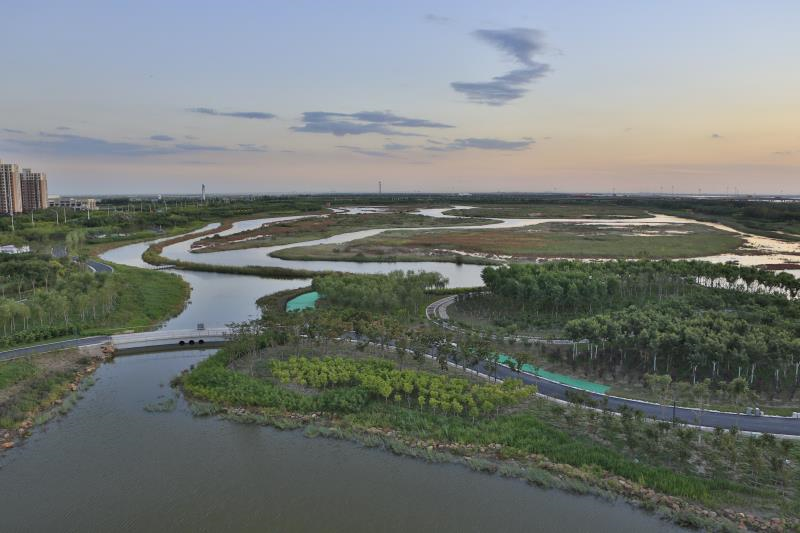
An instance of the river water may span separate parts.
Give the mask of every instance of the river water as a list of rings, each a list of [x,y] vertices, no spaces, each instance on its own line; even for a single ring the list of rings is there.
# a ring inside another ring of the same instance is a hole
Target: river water
[[[432,465],[342,441],[304,438],[298,431],[283,431],[207,418],[194,418],[181,399],[173,412],[148,414],[143,407],[175,395],[167,383],[175,375],[211,352],[170,352],[121,357],[97,370],[97,381],[69,415],[38,429],[24,445],[0,457],[0,528],[4,533],[22,531],[161,531],[182,532],[211,531],[532,531],[674,531],[674,527],[622,503],[533,488],[522,482],[476,473],[457,465]]]
[[[0,456],[0,531],[375,531],[672,531],[676,528],[626,504],[531,487],[522,482],[476,473],[457,465],[433,465],[340,441],[304,438],[300,434],[192,416],[181,397],[172,413],[148,413],[143,407],[176,395],[168,385],[171,378],[213,352],[174,351],[122,357],[97,369],[95,384],[68,415],[37,429],[25,444]],[[311,280],[282,280],[233,275],[179,271],[192,286],[191,301],[183,313],[163,326],[169,329],[194,328],[199,321],[210,327],[257,317],[256,299],[263,295],[308,285]],[[373,273],[402,269],[438,271],[450,279],[451,286],[479,286],[482,266],[433,262],[405,263],[310,262],[278,260],[267,255],[276,248],[189,254],[190,241],[165,248],[165,257],[218,264],[250,264]],[[146,268],[140,257],[149,243],[128,245],[103,254],[104,260]],[[323,239],[319,243],[344,242],[380,232],[365,231]],[[282,218],[240,222],[229,233],[262,225]],[[526,225],[531,221],[503,221],[503,226]]]

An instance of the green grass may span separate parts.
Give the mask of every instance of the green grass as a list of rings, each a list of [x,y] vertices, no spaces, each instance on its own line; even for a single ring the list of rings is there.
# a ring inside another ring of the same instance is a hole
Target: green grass
[[[0,405],[0,428],[13,429],[29,416],[40,412],[51,405],[62,396],[68,383],[73,380],[73,371],[41,372],[37,370],[35,374],[25,379],[25,387]]]
[[[0,363],[0,390],[32,377],[37,373],[37,367],[29,359],[17,359],[15,360]]]
[[[113,275],[122,277],[126,287],[120,296],[116,308],[101,327],[108,328],[115,328],[122,327],[129,328],[150,327],[180,313],[185,305],[190,293],[189,284],[177,275],[172,273],[142,269],[120,265],[114,265],[115,271]]]
[[[639,483],[662,493],[691,499],[707,504],[723,501],[732,493],[749,494],[750,490],[740,485],[721,479],[707,479],[640,462],[635,462],[617,451],[593,441],[573,436],[546,423],[531,411],[493,417],[481,418],[474,422],[468,418],[436,415],[425,411],[410,410],[396,405],[383,405],[376,402],[363,411],[346,416],[347,422],[364,427],[385,427],[394,429],[413,438],[472,445],[484,446],[494,443],[500,444],[506,449],[505,453],[513,455],[541,454],[553,461],[578,467],[596,467]]]

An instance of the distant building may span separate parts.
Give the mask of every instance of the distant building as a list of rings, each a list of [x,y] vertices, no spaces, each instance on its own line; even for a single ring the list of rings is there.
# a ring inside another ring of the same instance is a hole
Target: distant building
[[[22,212],[22,198],[20,184],[20,179],[18,165],[9,163],[3,163],[0,160],[0,214],[12,214]]]
[[[13,245],[0,245],[0,253],[5,254],[12,254],[29,253],[31,248],[27,245],[21,247],[17,247]]]
[[[20,184],[22,200],[22,211],[32,211],[42,209],[48,208],[48,197],[47,178],[45,173],[39,172],[32,172],[31,169],[23,169],[20,174]]]
[[[49,207],[60,207],[81,210],[87,210],[92,211],[97,209],[97,200],[93,198],[63,198],[59,196],[50,196],[48,200]]]

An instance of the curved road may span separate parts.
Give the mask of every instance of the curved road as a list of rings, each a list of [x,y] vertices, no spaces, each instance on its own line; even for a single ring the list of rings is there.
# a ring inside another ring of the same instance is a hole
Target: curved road
[[[114,271],[113,267],[104,263],[94,260],[90,259],[86,261],[87,266],[95,273],[110,273]]]
[[[725,412],[703,411],[702,417],[699,409],[682,407],[664,406],[648,402],[595,393],[548,380],[528,373],[512,371],[508,366],[498,365],[496,374],[499,379],[516,378],[527,384],[535,384],[542,395],[562,400],[567,400],[567,394],[579,391],[600,405],[607,404],[610,409],[618,410],[624,406],[642,412],[645,416],[662,420],[670,421],[674,418],[683,423],[728,429],[734,426],[744,431],[782,435],[800,436],[800,419],[775,416],[756,416]],[[455,297],[450,296],[431,303],[426,310],[426,314],[429,319],[448,329],[454,330],[459,329],[448,323],[447,307],[455,302]],[[482,373],[488,373],[481,363],[478,367]]]
[[[10,360],[30,355],[60,350],[70,348],[100,344],[107,342],[111,340],[111,336],[94,336],[60,341],[18,348],[0,352],[0,361]]]

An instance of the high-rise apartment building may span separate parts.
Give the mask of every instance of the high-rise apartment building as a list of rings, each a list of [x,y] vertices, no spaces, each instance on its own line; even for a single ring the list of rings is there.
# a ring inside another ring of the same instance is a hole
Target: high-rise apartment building
[[[39,172],[32,172],[31,169],[23,169],[20,173],[20,185],[22,200],[22,207],[23,211],[31,211],[41,209],[46,209],[48,206],[48,201],[47,178],[45,173]]]
[[[22,198],[18,165],[9,163],[5,164],[0,161],[0,214],[10,214],[22,212]]]

